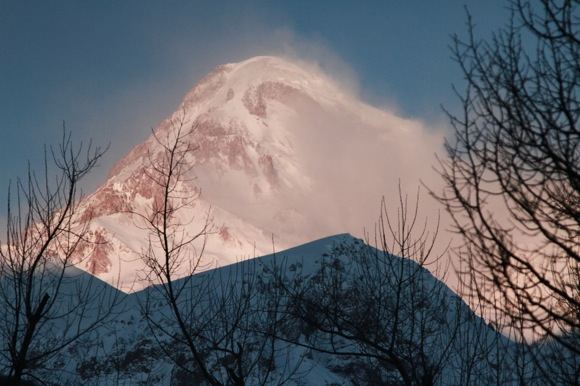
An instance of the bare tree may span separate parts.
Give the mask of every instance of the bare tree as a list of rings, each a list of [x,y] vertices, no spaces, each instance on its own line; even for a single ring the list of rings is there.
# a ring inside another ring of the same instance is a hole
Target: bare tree
[[[9,189],[7,208],[7,222],[5,240],[0,242],[0,361],[12,384],[23,382],[23,377],[38,379],[51,360],[69,345],[83,337],[88,337],[112,315],[114,307],[120,299],[118,292],[110,290],[96,279],[73,267],[73,263],[78,263],[77,248],[84,241],[83,236],[89,224],[85,221],[80,222],[76,212],[79,202],[79,183],[94,167],[105,151],[91,145],[74,147],[70,134],[63,130],[62,141],[58,147],[45,149],[44,169],[39,175],[30,168],[26,179],[18,179],[13,189]],[[55,179],[49,176],[54,169]]]
[[[455,231],[463,237],[464,245],[456,251],[464,265],[460,275],[466,286],[465,295],[482,300],[510,317],[512,326],[537,335],[548,335],[576,354],[580,352],[577,338],[580,327],[580,131],[578,127],[580,78],[580,58],[578,0],[541,0],[536,2],[512,1],[512,21],[488,41],[475,38],[473,21],[468,14],[468,34],[465,40],[454,36],[452,50],[467,83],[466,93],[457,93],[463,108],[460,114],[448,113],[455,132],[455,141],[446,143],[448,158],[441,161],[439,171],[446,184],[444,191],[435,195],[451,214]]]
[[[200,229],[192,234],[188,232],[187,225],[194,219],[184,220],[179,216],[185,209],[192,208],[200,193],[188,188],[188,175],[192,167],[188,160],[195,148],[187,139],[193,130],[185,127],[185,117],[172,118],[171,129],[163,134],[152,132],[157,145],[161,147],[161,153],[148,153],[148,167],[146,171],[154,192],[151,204],[144,213],[134,212],[139,224],[144,223],[143,228],[149,231],[149,246],[141,255],[149,270],[148,277],[161,299],[168,304],[171,312],[170,323],[158,320],[152,313],[152,300],[158,297],[148,295],[143,306],[143,311],[153,333],[176,338],[187,347],[194,362],[211,385],[217,384],[211,371],[208,367],[200,346],[188,327],[188,317],[200,302],[198,297],[203,291],[192,292],[197,296],[191,296],[192,288],[188,288],[193,274],[197,272],[202,263],[203,251],[210,228],[209,213],[207,213]],[[186,289],[190,289],[185,305],[190,305],[189,309],[184,309],[183,299]],[[175,282],[181,275],[187,277],[181,283]],[[169,357],[174,358],[170,351],[166,351]],[[161,339],[156,335],[157,342],[162,343]],[[177,332],[172,331],[177,327]]]
[[[499,330],[491,331],[491,328],[484,319],[475,317],[475,315],[486,315],[484,307],[485,303],[481,302],[472,302],[471,307],[474,313],[470,316],[471,322],[469,328],[460,329],[454,342],[454,347],[457,357],[455,371],[457,375],[457,383],[461,385],[478,385],[501,384],[503,371],[501,366],[494,366],[502,361],[493,348],[497,348],[505,340]],[[462,284],[460,281],[457,293],[463,293],[462,288]]]
[[[301,335],[294,338],[295,343],[332,356],[345,357],[358,363],[358,371],[351,368],[350,372],[358,381],[376,384],[435,385],[452,369],[454,342],[462,325],[470,322],[464,312],[467,308],[461,300],[425,269],[427,265],[435,265],[441,256],[434,251],[438,225],[430,230],[427,219],[423,224],[418,219],[419,194],[412,204],[400,191],[400,203],[395,222],[389,215],[383,200],[375,241],[378,248],[372,248],[361,241],[338,244],[322,261],[314,274],[289,280],[283,278],[282,283],[289,295],[289,313],[302,323]]]
[[[283,324],[285,299],[281,291],[273,285],[272,275],[261,273],[264,267],[257,258],[245,261],[199,274],[192,278],[186,291],[199,296],[194,303],[190,303],[181,309],[190,311],[186,322],[189,334],[193,336],[204,355],[205,365],[219,384],[240,386],[247,385],[281,385],[295,378],[302,363],[302,357],[292,345],[277,339]],[[176,362],[181,369],[182,378],[188,379],[200,373],[199,368],[191,365],[191,361],[176,357]]]
[[[196,150],[190,139],[196,124],[188,127],[183,114],[173,119],[170,130],[153,134],[162,151],[149,155],[148,175],[157,193],[145,213],[135,213],[139,223],[144,223],[150,234],[149,248],[141,254],[149,270],[148,280],[154,285],[146,290],[142,305],[143,312],[158,343],[168,358],[175,364],[174,381],[189,384],[193,381],[214,385],[247,385],[284,384],[290,377],[296,367],[284,362],[282,353],[287,351],[288,347],[274,340],[280,302],[276,297],[264,294],[267,283],[260,279],[257,262],[243,262],[229,267],[201,272],[209,267],[203,256],[207,237],[213,231],[209,211],[204,213],[198,231],[190,232],[198,209],[194,209],[200,193],[191,182],[192,156]],[[166,315],[163,311],[168,308],[171,312]]]

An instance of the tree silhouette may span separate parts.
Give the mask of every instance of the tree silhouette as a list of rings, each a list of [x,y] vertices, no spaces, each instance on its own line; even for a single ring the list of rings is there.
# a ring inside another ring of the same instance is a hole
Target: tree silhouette
[[[291,339],[293,343],[339,358],[350,358],[352,375],[362,384],[435,385],[445,381],[459,364],[454,349],[457,338],[466,334],[465,328],[472,326],[472,322],[463,310],[467,309],[461,299],[427,271],[426,266],[434,267],[445,252],[437,253],[435,249],[439,223],[430,228],[428,221],[422,222],[419,217],[419,192],[414,202],[400,191],[400,201],[395,216],[390,216],[383,200],[373,248],[361,241],[349,241],[335,246],[321,261],[315,272],[306,276],[301,273],[278,280],[288,295],[288,313],[294,317],[288,322],[301,326],[301,334]],[[462,340],[465,345],[470,337]],[[476,332],[485,334],[483,329]]]
[[[459,114],[447,112],[455,131],[455,139],[446,143],[448,157],[440,161],[439,171],[445,182],[443,193],[434,193],[452,216],[455,231],[462,236],[464,244],[456,250],[464,268],[460,273],[467,295],[486,302],[509,317],[512,326],[527,332],[549,336],[577,354],[580,350],[577,338],[580,327],[580,131],[578,127],[580,112],[580,43],[578,1],[542,0],[534,3],[519,0],[512,2],[512,20],[489,40],[477,39],[472,18],[468,13],[468,34],[466,38],[453,37],[452,51],[467,83],[465,93],[457,93],[463,107]]]
[[[200,227],[192,232],[193,217],[200,214],[195,207],[200,194],[191,183],[192,163],[190,157],[197,149],[191,142],[191,134],[196,128],[195,123],[188,125],[183,113],[172,119],[171,129],[164,133],[153,133],[161,151],[157,154],[149,154],[148,176],[154,189],[158,193],[144,212],[135,214],[138,222],[149,232],[149,246],[141,255],[148,268],[148,278],[151,284],[141,305],[143,313],[156,340],[167,357],[175,364],[177,377],[176,382],[208,384],[213,386],[228,385],[276,385],[285,383],[292,377],[299,365],[287,362],[289,346],[276,341],[282,299],[267,288],[268,284],[259,277],[259,265],[255,260],[242,262],[229,267],[207,271],[208,262],[203,258],[207,237],[214,232],[209,212],[203,213]]]
[[[26,179],[18,179],[13,190],[9,189],[6,235],[0,243],[0,363],[7,368],[7,376],[11,384],[20,384],[24,377],[38,379],[50,360],[74,342],[89,335],[113,316],[114,306],[121,300],[118,292],[110,291],[97,280],[73,267],[73,263],[78,263],[78,246],[91,241],[84,238],[89,222],[80,219],[76,211],[79,204],[79,183],[94,167],[105,151],[91,146],[74,146],[70,134],[64,130],[60,146],[45,149],[44,171],[37,173],[30,168]],[[56,171],[54,179],[49,175],[52,170]]]

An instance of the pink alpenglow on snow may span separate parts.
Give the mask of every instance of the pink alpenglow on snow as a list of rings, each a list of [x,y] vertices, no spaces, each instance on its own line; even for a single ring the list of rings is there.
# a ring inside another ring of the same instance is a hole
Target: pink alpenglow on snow
[[[186,158],[191,167],[185,188],[202,195],[184,216],[194,219],[187,224],[191,233],[200,230],[209,208],[215,233],[209,236],[204,258],[208,266],[219,266],[267,253],[331,234],[349,232],[358,236],[376,220],[381,196],[395,199],[399,177],[404,185],[414,189],[421,182],[436,183],[431,167],[434,154],[442,146],[442,133],[427,127],[419,121],[399,117],[392,113],[366,104],[313,65],[275,57],[263,56],[220,66],[203,78],[184,98],[180,106],[154,129],[159,138],[171,133],[177,120],[194,129],[187,138],[196,149]],[[106,241],[107,246],[83,252],[80,267],[125,290],[137,290],[147,283],[139,282],[139,274],[145,267],[138,254],[146,247],[147,234],[131,214],[160,199],[160,193],[147,177],[148,157],[160,157],[163,151],[153,136],[138,145],[112,168],[106,182],[83,201],[81,218],[93,220],[91,226],[94,238]]]

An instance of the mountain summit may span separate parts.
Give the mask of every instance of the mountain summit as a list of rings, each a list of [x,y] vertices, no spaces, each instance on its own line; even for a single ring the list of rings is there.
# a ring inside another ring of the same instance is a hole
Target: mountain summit
[[[192,193],[202,193],[188,226],[192,232],[200,228],[210,207],[214,234],[210,235],[204,256],[209,265],[224,265],[244,258],[261,255],[330,234],[342,232],[359,233],[374,220],[381,195],[390,193],[400,177],[416,185],[419,178],[427,178],[431,155],[441,142],[441,136],[426,129],[421,123],[402,118],[364,103],[313,65],[271,56],[260,56],[237,63],[221,65],[204,77],[185,97],[174,113],[160,123],[153,131],[158,138],[175,131],[175,121],[193,130],[187,139],[196,149],[188,158]],[[105,183],[82,202],[81,217],[92,220],[90,236],[98,244],[85,249],[81,267],[111,283],[121,277],[120,288],[127,290],[142,288],[137,276],[144,266],[139,257],[140,252],[147,247],[147,234],[136,222],[131,212],[138,211],[158,194],[148,178],[147,160],[164,151],[152,134],[144,143],[138,145],[112,168]]]

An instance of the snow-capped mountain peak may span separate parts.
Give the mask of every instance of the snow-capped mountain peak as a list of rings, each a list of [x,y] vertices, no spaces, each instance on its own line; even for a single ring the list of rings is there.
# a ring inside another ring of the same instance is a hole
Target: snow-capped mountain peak
[[[92,219],[91,235],[100,242],[93,248],[87,248],[82,266],[111,283],[120,274],[123,289],[138,289],[147,283],[135,283],[143,266],[139,255],[146,246],[147,235],[131,213],[145,210],[161,194],[151,182],[147,168],[163,151],[158,138],[169,138],[178,126],[189,132],[188,140],[195,149],[187,158],[190,168],[187,178],[192,195],[202,194],[188,215],[196,219],[188,225],[192,233],[201,228],[204,215],[211,208],[214,233],[210,236],[205,256],[209,266],[227,264],[243,258],[260,255],[329,234],[341,232],[359,233],[374,220],[380,197],[395,185],[402,172],[392,165],[404,166],[406,176],[417,180],[431,166],[420,161],[440,144],[441,136],[426,131],[420,123],[405,119],[363,103],[315,66],[302,62],[269,56],[262,56],[219,66],[202,79],[187,93],[174,113],[160,123],[145,142],[138,145],[112,168],[107,181],[82,203],[82,219]],[[386,179],[380,180],[369,171],[384,167]]]

